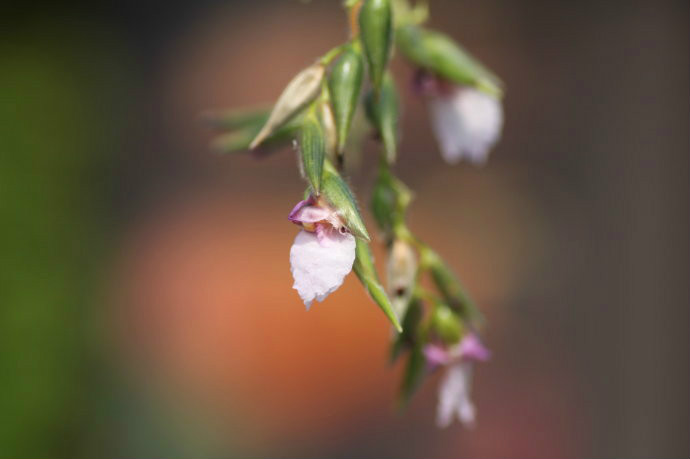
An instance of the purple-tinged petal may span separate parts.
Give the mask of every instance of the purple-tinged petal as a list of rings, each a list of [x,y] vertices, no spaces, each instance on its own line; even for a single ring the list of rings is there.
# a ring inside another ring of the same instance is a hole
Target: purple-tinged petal
[[[315,205],[315,201],[310,197],[309,199],[301,201],[297,204],[289,214],[288,219],[294,223],[298,224],[305,223],[312,223],[323,220],[328,218],[330,211],[322,207]]]
[[[426,358],[427,363],[433,368],[439,366],[446,365],[450,360],[450,356],[446,349],[438,344],[431,343],[424,346],[424,354]]]
[[[490,350],[483,345],[483,344],[475,332],[470,332],[464,336],[459,345],[459,353],[461,359],[479,361],[486,361],[490,358],[491,354]]]

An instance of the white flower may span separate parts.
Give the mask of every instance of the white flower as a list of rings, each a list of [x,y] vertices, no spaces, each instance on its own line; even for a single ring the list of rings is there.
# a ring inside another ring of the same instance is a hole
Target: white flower
[[[500,137],[503,121],[503,113],[500,101],[494,97],[478,90],[467,87],[457,87],[451,89],[449,93],[440,92],[432,96],[430,103],[430,109],[433,129],[440,146],[442,155],[448,163],[454,164],[465,158],[473,163],[480,165],[486,162],[490,150]]]
[[[468,361],[461,361],[450,366],[447,371],[441,384],[439,392],[439,400],[437,414],[437,425],[444,428],[450,426],[455,416],[465,427],[473,427],[475,420],[475,408],[470,398],[472,370],[472,363]]]
[[[289,219],[303,228],[297,235],[290,251],[290,257],[291,269],[294,280],[293,288],[297,290],[307,309],[309,309],[313,300],[322,301],[331,293],[341,286],[345,277],[352,269],[355,258],[356,241],[354,237],[343,225],[335,211],[322,204],[317,204],[314,198],[299,203],[290,214]]]
[[[427,362],[432,368],[443,365],[447,367],[446,373],[440,385],[439,392],[439,399],[437,411],[437,425],[444,428],[449,426],[456,417],[465,427],[473,427],[475,420],[475,408],[470,398],[473,363],[479,361],[487,361],[490,357],[491,353],[482,343],[479,338],[474,332],[470,332],[456,345],[452,347],[442,346],[438,344],[427,344],[424,349]]]

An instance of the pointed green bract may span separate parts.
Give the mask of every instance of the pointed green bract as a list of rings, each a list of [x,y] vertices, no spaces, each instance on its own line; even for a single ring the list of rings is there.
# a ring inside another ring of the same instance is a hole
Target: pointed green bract
[[[314,113],[310,113],[304,120],[301,128],[300,143],[300,156],[304,173],[312,188],[318,196],[321,192],[321,184],[323,171],[323,167],[326,154],[326,141],[323,129],[319,120]]]
[[[338,146],[337,150],[340,155],[343,152],[349,131],[351,122],[358,102],[361,87],[364,64],[361,53],[351,46],[344,50],[335,63],[331,71],[329,79],[329,87],[335,122],[337,129]]]
[[[355,199],[349,187],[340,176],[335,168],[329,161],[325,161],[321,186],[321,193],[326,200],[337,212],[353,235],[366,241],[370,241],[370,238],[363,221]]]
[[[396,35],[396,42],[400,50],[407,59],[422,68],[427,69],[439,76],[456,84],[472,86],[493,95],[498,96],[502,95],[502,84],[498,78],[449,37],[441,33],[413,25],[409,25],[400,28]]]
[[[396,337],[391,347],[390,361],[392,363],[396,361],[402,351],[413,346],[417,339],[416,335],[418,331],[418,327],[423,315],[423,308],[419,298],[413,297],[410,301],[402,321],[402,327],[403,331]]]
[[[356,244],[356,256],[353,269],[373,300],[375,301],[399,333],[402,332],[402,328],[397,317],[394,312],[389,299],[383,287],[380,282],[374,265],[373,256],[367,242],[357,239]]]
[[[364,0],[359,15],[359,24],[361,40],[368,65],[369,71],[369,77],[377,93],[379,92],[382,82],[384,73],[390,57],[393,37],[393,30],[392,11],[390,0]]]
[[[222,154],[248,151],[252,140],[260,130],[261,124],[249,126],[242,129],[222,134],[213,139],[211,146],[212,150]],[[297,136],[300,123],[293,121],[276,130],[263,141],[259,149],[262,151],[269,151],[289,144],[289,142]]]
[[[399,100],[397,91],[393,77],[388,72],[383,80],[383,84],[378,99],[373,92],[369,93],[366,101],[367,107],[367,113],[370,119],[377,128],[383,144],[387,162],[392,165],[397,157],[398,128],[399,110]]]
[[[399,401],[401,408],[404,408],[410,400],[415,391],[418,389],[426,371],[426,358],[424,354],[422,340],[418,339],[411,348],[407,363],[404,371],[403,378],[400,390],[400,397]]]
[[[268,119],[261,130],[250,144],[250,148],[254,149],[273,133],[296,115],[320,93],[321,83],[325,73],[325,68],[322,64],[318,63],[305,69],[295,76],[285,88],[272,110]]]
[[[422,262],[429,267],[434,283],[443,296],[445,301],[459,313],[462,318],[473,322],[478,325],[483,322],[483,317],[472,300],[466,293],[464,288],[453,272],[437,254],[429,248],[425,248],[422,253]]]
[[[232,130],[241,129],[258,125],[261,127],[267,121],[270,114],[270,108],[238,109],[219,111],[210,111],[202,114],[202,119],[209,125],[217,129],[224,130]]]

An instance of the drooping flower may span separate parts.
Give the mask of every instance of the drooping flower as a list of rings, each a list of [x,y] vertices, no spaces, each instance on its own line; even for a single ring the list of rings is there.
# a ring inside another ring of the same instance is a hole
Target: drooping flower
[[[439,401],[437,411],[437,424],[440,428],[449,426],[455,417],[465,426],[472,427],[475,421],[475,407],[470,398],[473,363],[477,361],[487,361],[490,357],[490,352],[481,342],[475,333],[470,332],[456,345],[450,348],[434,343],[426,345],[424,351],[428,363],[431,367],[446,366],[447,370],[439,389]]]
[[[307,309],[309,309],[313,300],[322,301],[342,284],[346,275],[351,271],[355,258],[356,240],[345,226],[336,211],[320,200],[310,196],[309,199],[299,202],[291,212],[288,218],[294,223],[299,225],[303,228],[297,235],[290,251],[291,270],[294,278],[293,288],[297,290]]]
[[[453,164],[465,159],[477,165],[485,164],[491,149],[500,138],[503,122],[503,110],[500,100],[494,96],[468,86],[459,86],[448,82],[421,70],[415,78],[415,86],[417,90],[428,97],[432,128],[439,144],[442,156],[448,163]]]

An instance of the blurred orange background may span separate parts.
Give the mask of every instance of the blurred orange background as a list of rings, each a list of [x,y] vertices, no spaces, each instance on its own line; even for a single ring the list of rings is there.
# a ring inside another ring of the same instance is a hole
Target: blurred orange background
[[[485,337],[494,357],[475,371],[474,395],[479,423],[471,432],[457,425],[441,431],[434,424],[438,377],[428,381],[404,414],[393,408],[401,368],[386,365],[390,326],[352,275],[336,293],[307,312],[292,286],[287,253],[297,230],[286,218],[304,190],[289,148],[260,161],[247,155],[215,156],[207,148],[212,135],[198,119],[203,110],[260,104],[274,100],[292,75],[346,37],[348,27],[339,1],[241,1],[125,2],[12,5],[0,50],[1,136],[7,140],[0,183],[5,223],[1,329],[5,373],[0,384],[5,419],[0,425],[0,452],[9,457],[621,457],[682,456],[688,453],[688,118],[688,6],[685,2],[621,3],[431,1],[432,25],[455,37],[508,83],[504,136],[485,168],[444,165],[432,138],[424,105],[408,87],[412,72],[402,61],[394,64],[404,106],[402,150],[397,172],[416,192],[409,225],[450,262],[489,319]],[[351,183],[365,208],[375,171],[375,143],[365,143],[361,165],[349,169]],[[379,268],[384,254],[377,245]]]

